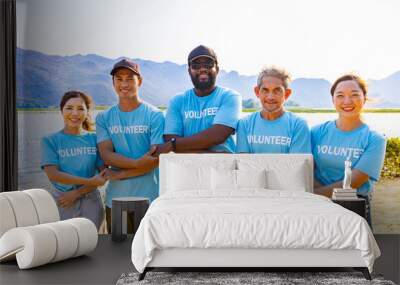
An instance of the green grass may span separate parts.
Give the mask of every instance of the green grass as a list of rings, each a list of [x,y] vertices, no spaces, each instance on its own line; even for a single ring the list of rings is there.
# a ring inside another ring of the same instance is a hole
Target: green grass
[[[399,137],[397,138],[389,138],[387,141],[386,153],[385,158],[384,165],[381,173],[382,177],[388,178],[391,179],[399,178],[400,176],[400,139]]]
[[[95,110],[105,110],[109,108],[111,106],[99,105],[95,107]]]
[[[384,108],[380,109],[367,109],[363,112],[372,113],[400,113],[400,108]]]

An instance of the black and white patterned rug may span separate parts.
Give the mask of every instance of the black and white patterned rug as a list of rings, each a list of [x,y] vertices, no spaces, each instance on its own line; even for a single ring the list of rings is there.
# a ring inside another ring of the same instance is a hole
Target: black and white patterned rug
[[[139,273],[130,273],[122,274],[118,280],[116,285],[139,285],[154,284],[161,285],[165,284],[180,285],[190,284],[237,285],[255,284],[280,285],[282,284],[287,285],[308,284],[347,285],[369,284],[378,285],[395,285],[393,281],[386,280],[380,275],[372,275],[372,281],[366,280],[361,272],[148,272],[144,280],[138,281]]]

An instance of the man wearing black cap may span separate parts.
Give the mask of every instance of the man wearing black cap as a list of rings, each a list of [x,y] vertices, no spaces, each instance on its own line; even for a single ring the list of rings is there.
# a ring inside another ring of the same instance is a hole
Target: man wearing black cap
[[[155,149],[154,145],[163,143],[164,118],[162,112],[156,108],[140,100],[138,94],[142,81],[139,65],[131,60],[123,59],[115,64],[111,72],[114,88],[119,100],[118,104],[99,114],[96,119],[97,140],[100,154],[106,165],[112,166],[112,170],[107,170],[106,176],[110,181],[106,189],[106,214],[108,229],[110,233],[112,198],[119,197],[135,196],[146,197],[153,201],[158,195],[157,173],[154,169],[158,166],[158,159],[150,155]],[[128,232],[131,226],[128,221]]]
[[[234,152],[235,146],[232,136],[235,131],[241,110],[241,96],[236,92],[216,85],[216,78],[219,71],[217,56],[211,48],[201,45],[190,52],[188,59],[188,71],[192,81],[194,88],[187,91],[174,97],[171,101],[167,111],[164,132],[164,138],[167,142],[156,150],[159,152],[166,152],[170,151],[179,152]]]

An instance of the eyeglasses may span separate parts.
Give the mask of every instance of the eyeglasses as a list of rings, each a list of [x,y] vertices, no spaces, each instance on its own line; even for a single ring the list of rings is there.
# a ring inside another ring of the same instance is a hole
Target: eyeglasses
[[[190,66],[193,70],[200,70],[202,68],[209,70],[213,68],[215,65],[215,63],[191,63]]]

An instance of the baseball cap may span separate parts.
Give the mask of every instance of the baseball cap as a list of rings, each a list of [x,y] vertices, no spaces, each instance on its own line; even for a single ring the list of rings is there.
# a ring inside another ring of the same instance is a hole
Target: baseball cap
[[[114,64],[114,65],[110,73],[112,75],[113,75],[121,68],[126,68],[132,71],[140,77],[140,68],[138,64],[128,59],[123,59]]]
[[[199,45],[199,46],[192,50],[189,54],[188,58],[188,62],[189,64],[194,60],[200,57],[207,57],[214,60],[217,64],[217,56],[213,49],[210,48],[203,45]]]

